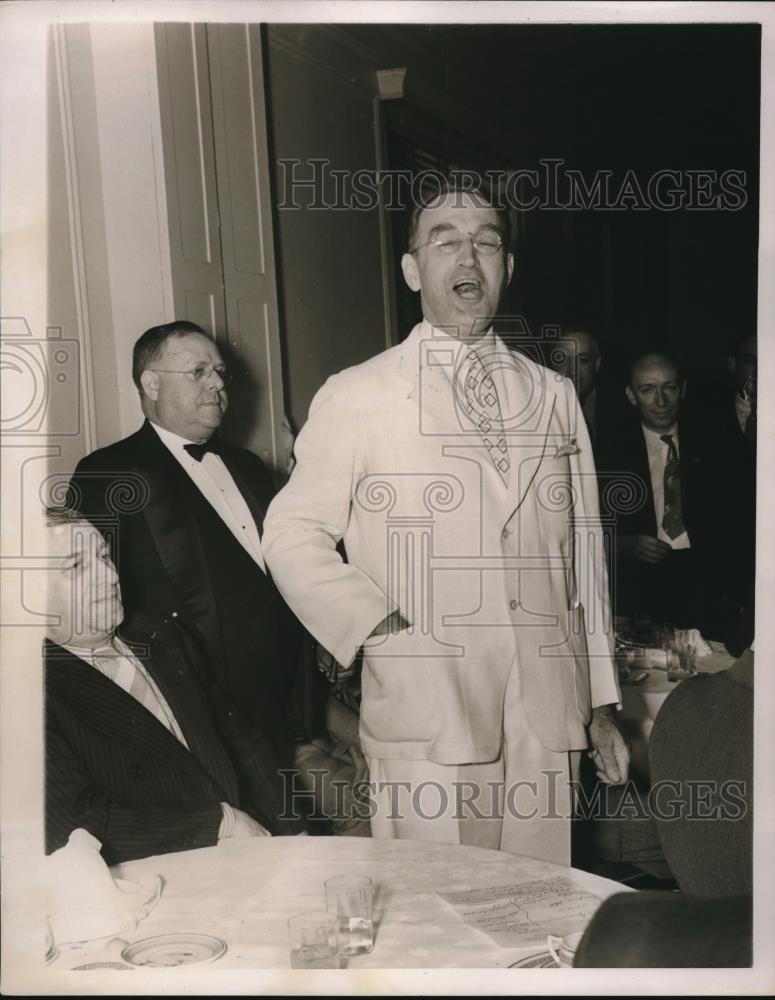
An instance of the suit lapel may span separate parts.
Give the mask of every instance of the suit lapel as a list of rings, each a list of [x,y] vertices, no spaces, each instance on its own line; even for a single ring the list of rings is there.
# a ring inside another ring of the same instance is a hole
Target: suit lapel
[[[452,383],[459,353],[459,344],[444,338],[434,338],[432,327],[423,323],[415,328],[405,342],[404,349],[399,357],[399,371],[411,386],[406,396],[421,409],[423,421],[428,418],[436,424],[440,430],[455,434],[459,442],[463,429],[456,406]]]
[[[524,500],[547,450],[551,453],[564,437],[562,433],[550,434],[556,403],[556,395],[547,382],[547,372],[500,343],[504,356],[502,371],[506,399],[500,402],[508,444],[511,465],[507,495],[506,510],[508,519]],[[556,419],[553,424],[560,430]]]
[[[237,793],[236,778],[230,761],[216,734],[196,682],[192,676],[182,650],[169,645],[154,629],[150,622],[146,628],[140,619],[129,634],[122,636],[155,681],[174,714],[188,745],[189,750],[216,783],[227,792],[231,801],[235,801]]]
[[[191,770],[198,767],[197,761],[168,729],[135,699],[94,667],[53,643],[46,641],[46,660],[47,682],[70,707],[91,728],[99,730],[109,737],[135,747],[140,743],[153,755],[179,769]]]
[[[220,624],[206,560],[196,522],[191,512],[188,499],[197,488],[161,441],[147,421],[138,435],[137,473],[147,478],[150,494],[148,502],[143,511],[160,559],[177,592],[181,595],[193,620],[200,622],[202,630],[211,640],[220,635]]]

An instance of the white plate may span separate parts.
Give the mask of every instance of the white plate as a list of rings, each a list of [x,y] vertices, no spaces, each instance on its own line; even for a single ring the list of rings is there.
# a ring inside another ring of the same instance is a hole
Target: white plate
[[[163,967],[172,967],[203,962],[213,962],[220,958],[227,950],[227,945],[223,940],[210,935],[195,933],[179,933],[162,935],[146,938],[129,946],[123,950],[121,956],[124,961],[136,966]]]

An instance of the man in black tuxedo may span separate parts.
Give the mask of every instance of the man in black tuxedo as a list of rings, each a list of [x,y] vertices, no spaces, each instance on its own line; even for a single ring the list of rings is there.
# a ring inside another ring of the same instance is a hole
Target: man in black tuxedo
[[[262,771],[261,749],[242,738],[232,722],[227,743],[219,737],[214,712],[223,711],[224,697],[207,697],[210,681],[200,653],[179,625],[140,614],[120,626],[123,610],[118,579],[102,535],[78,514],[64,507],[48,511],[47,609],[50,617],[45,644],[46,738],[46,852],[63,847],[74,828],[85,828],[102,842],[105,859],[112,863],[155,854],[209,846],[225,838],[301,832],[300,823],[282,817],[282,793]]]
[[[639,355],[631,365],[626,395],[638,419],[623,423],[611,440],[598,470],[607,486],[602,492],[602,513],[615,516],[615,614],[644,614],[673,625],[700,628],[708,637],[722,639],[741,602],[741,584],[736,559],[740,512],[730,485],[734,463],[724,436],[710,433],[709,426],[684,414],[682,405],[687,385],[675,360],[661,351]]]
[[[292,764],[287,705],[304,653],[303,630],[277,591],[262,559],[260,538],[264,514],[273,490],[264,464],[249,451],[230,445],[216,434],[226,409],[229,374],[215,342],[193,323],[179,321],[148,329],[136,343],[133,356],[133,377],[146,419],[137,433],[87,456],[78,464],[70,484],[70,504],[82,512],[104,533],[118,571],[127,615],[144,612],[186,628],[210,664],[219,689],[240,708],[263,745],[267,767],[274,772]]]

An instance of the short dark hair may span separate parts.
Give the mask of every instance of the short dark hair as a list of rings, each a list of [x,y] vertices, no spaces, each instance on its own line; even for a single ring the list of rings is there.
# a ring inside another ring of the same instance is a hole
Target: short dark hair
[[[627,367],[627,383],[631,388],[634,369],[647,357],[657,357],[665,359],[675,367],[680,381],[684,381],[686,376],[682,365],[679,359],[671,350],[660,347],[655,347],[647,349],[642,349],[631,355]]]
[[[425,185],[411,211],[408,233],[408,251],[412,253],[416,240],[420,216],[425,209],[453,194],[460,197],[464,194],[470,195],[476,202],[493,209],[497,214],[504,252],[509,253],[511,238],[511,222],[508,210],[495,196],[482,185],[473,188],[463,183],[453,176],[443,182],[439,181],[433,186]]]
[[[160,355],[166,341],[172,337],[196,333],[208,336],[206,332],[198,325],[186,320],[176,320],[169,323],[150,328],[143,333],[136,342],[133,349],[132,370],[132,379],[138,391],[142,396],[141,375]]]

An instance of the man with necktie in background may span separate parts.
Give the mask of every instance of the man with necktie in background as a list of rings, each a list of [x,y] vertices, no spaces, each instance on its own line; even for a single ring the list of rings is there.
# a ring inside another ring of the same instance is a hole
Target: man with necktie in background
[[[600,543],[594,463],[589,439],[572,383],[509,349],[491,326],[513,269],[508,216],[479,193],[450,188],[415,206],[402,268],[409,288],[420,293],[424,319],[401,345],[330,378],[317,394],[296,444],[296,465],[289,483],[273,501],[265,523],[264,553],[280,589],[305,626],[346,669],[363,647],[361,738],[373,787],[372,835],[472,844],[570,863],[569,780],[590,741],[599,773],[611,782],[627,779],[627,752],[608,709],[619,697],[604,619],[608,591],[601,546],[586,546],[590,537]],[[582,541],[574,545],[572,525],[577,525]],[[343,539],[347,562],[337,552]],[[492,803],[499,789],[506,802]]]
[[[723,639],[728,625],[738,611],[742,597],[741,572],[736,560],[741,517],[732,486],[736,465],[724,437],[712,432],[713,424],[685,408],[686,381],[675,359],[663,351],[650,351],[633,358],[625,392],[637,418],[621,426],[601,464],[608,483],[614,485],[618,474],[628,490],[637,481],[632,501],[616,512],[615,560],[616,615],[640,614],[678,627],[698,627],[708,638]]]

